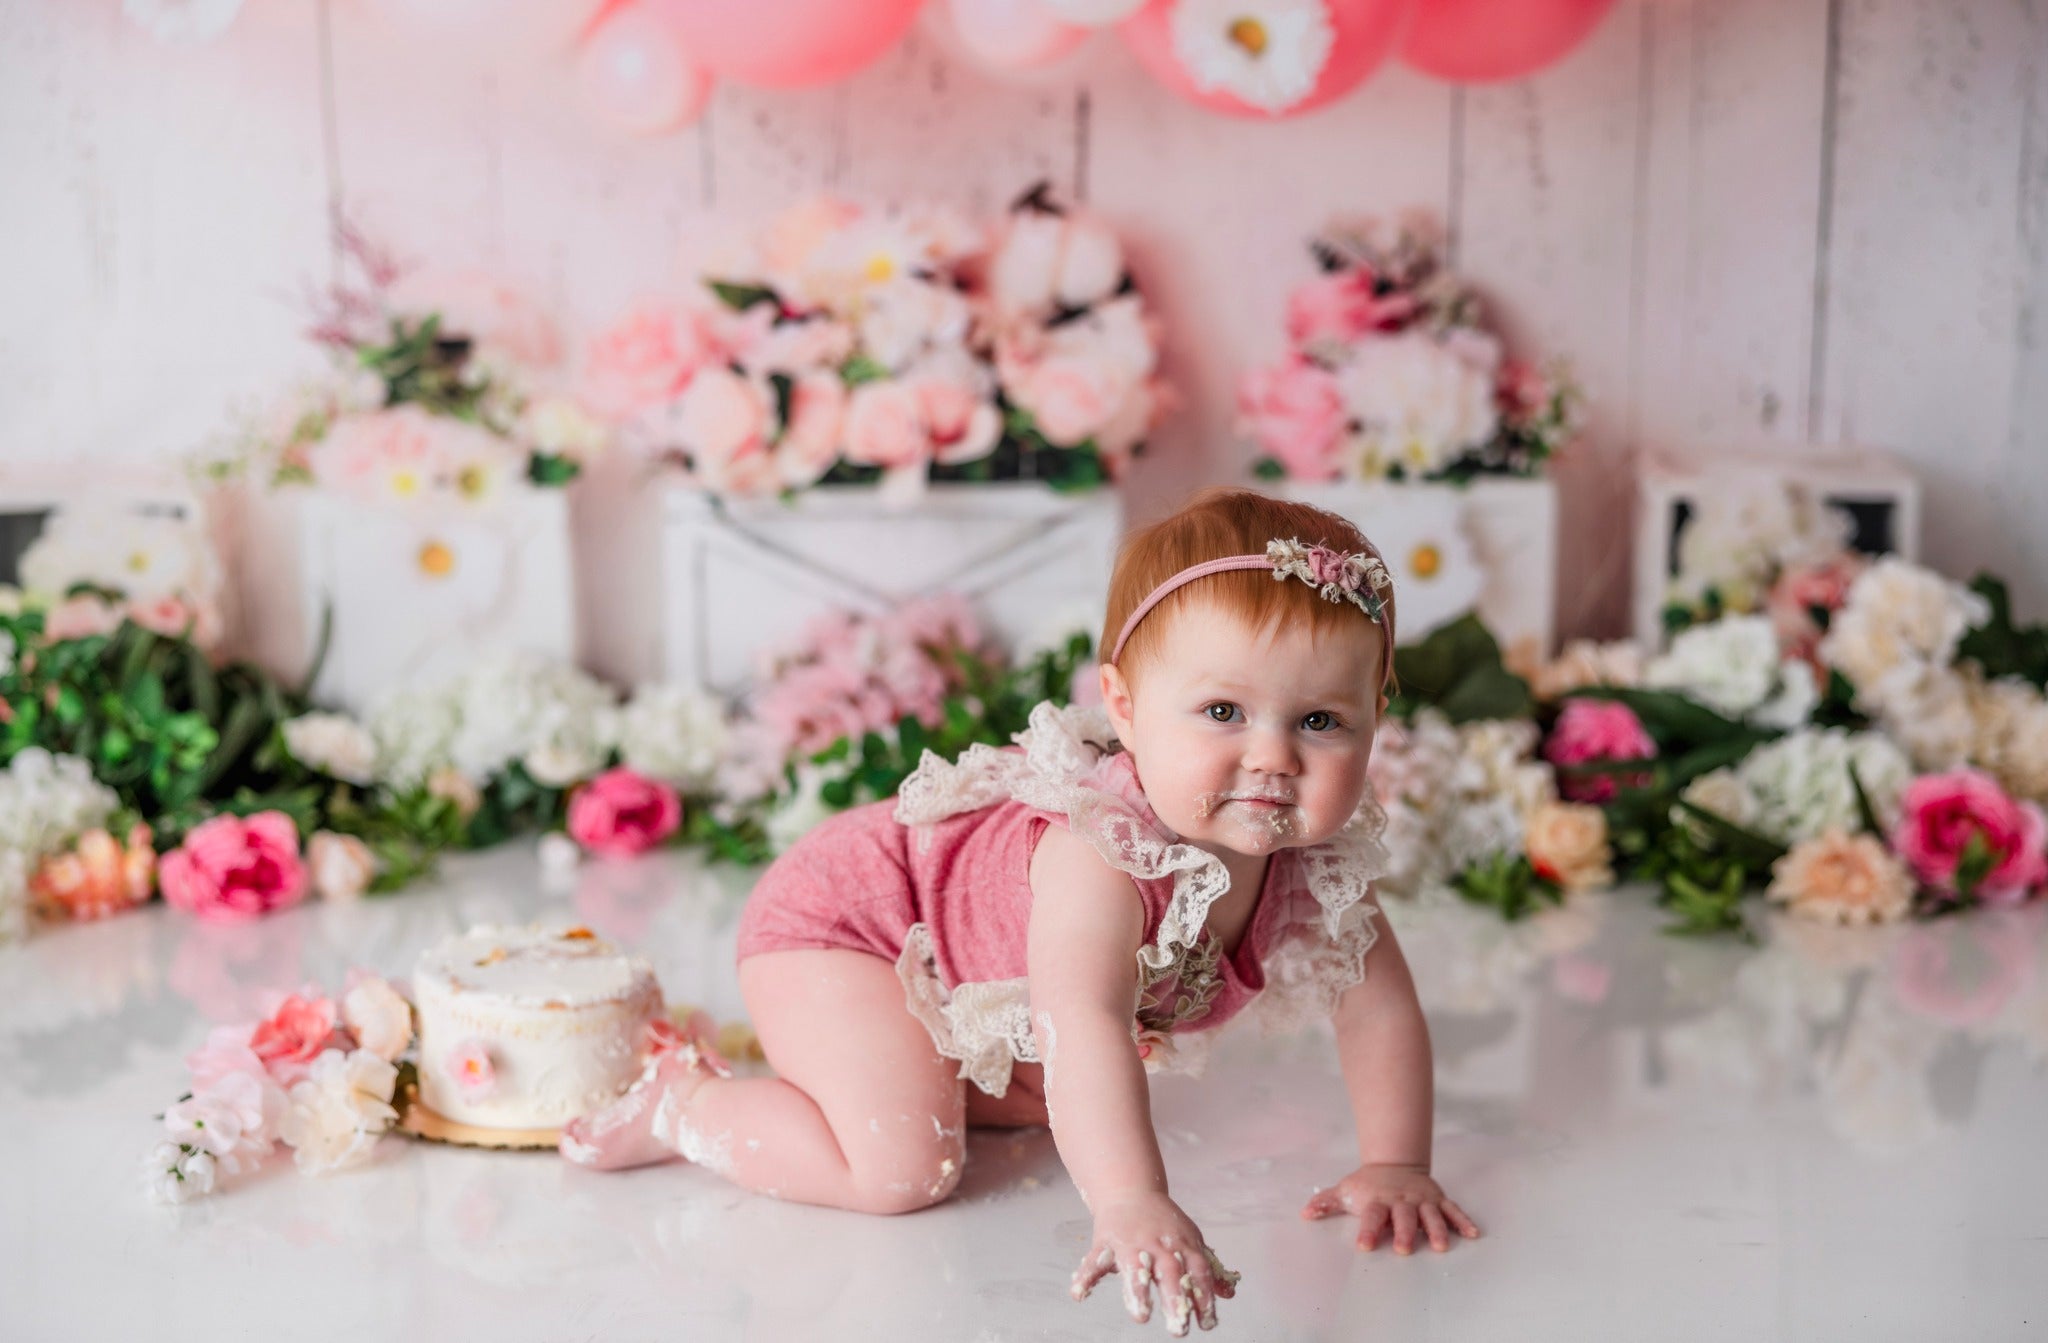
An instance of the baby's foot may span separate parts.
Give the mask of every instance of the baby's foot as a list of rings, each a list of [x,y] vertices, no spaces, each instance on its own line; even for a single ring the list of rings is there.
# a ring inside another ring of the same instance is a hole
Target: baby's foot
[[[706,1077],[731,1076],[730,1066],[704,1043],[710,1019],[694,1013],[683,1030],[650,1030],[651,1055],[641,1076],[619,1100],[589,1115],[570,1121],[564,1128],[558,1148],[567,1159],[594,1169],[619,1170],[676,1159],[674,1116],[679,1115]]]

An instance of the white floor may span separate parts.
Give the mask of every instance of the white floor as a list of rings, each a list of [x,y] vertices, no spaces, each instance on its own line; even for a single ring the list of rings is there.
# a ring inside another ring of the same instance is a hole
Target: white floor
[[[1217,1336],[1286,1340],[1998,1340],[2048,1337],[2048,975],[2041,909],[1869,933],[1772,926],[1766,947],[1666,938],[1641,893],[1625,892],[1516,926],[1456,905],[1395,911],[1431,1019],[1438,1066],[1438,1177],[1489,1233],[1444,1255],[1358,1254],[1345,1225],[1297,1220],[1308,1192],[1348,1170],[1349,1121],[1327,1039],[1232,1036],[1207,1081],[1161,1080],[1153,1104],[1177,1195],[1244,1282]],[[451,862],[438,885],[359,905],[308,908],[241,929],[199,927],[164,910],[47,932],[0,956],[0,1133],[7,1136],[0,1241],[0,1337],[44,1339],[1071,1339],[1138,1337],[1110,1290],[1076,1305],[1064,1293],[1089,1225],[1044,1130],[975,1135],[960,1195],[910,1218],[874,1219],[753,1198],[683,1165],[607,1177],[545,1155],[481,1153],[389,1139],[371,1169],[324,1179],[300,1178],[285,1159],[220,1197],[173,1210],[144,1202],[136,1165],[208,1024],[253,1015],[266,993],[312,981],[335,988],[352,963],[402,976],[420,948],[459,926],[565,909],[653,957],[673,999],[736,1012],[730,931],[749,873],[702,871],[675,859],[585,868],[572,893],[543,894],[528,846]]]

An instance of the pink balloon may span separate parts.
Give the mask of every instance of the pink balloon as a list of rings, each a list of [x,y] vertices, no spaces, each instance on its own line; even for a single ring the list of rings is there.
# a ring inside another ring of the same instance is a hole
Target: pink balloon
[[[674,130],[697,120],[708,100],[713,81],[691,61],[679,36],[642,4],[629,4],[608,14],[584,44],[577,59],[577,84],[588,110],[604,125],[627,134],[652,135]]]
[[[1564,57],[1590,34],[1613,6],[1615,0],[1418,0],[1415,19],[1401,48],[1400,57],[1409,66],[1450,82],[1469,83],[1509,80],[1530,74]]]
[[[991,69],[1007,71],[1031,69],[1050,64],[1073,52],[1093,34],[1090,28],[1065,23],[1055,16],[1041,0],[946,0],[945,15],[962,47],[975,60]]]
[[[873,62],[896,44],[914,21],[924,0],[651,0],[707,69],[730,80],[770,88],[804,87],[837,81]]]
[[[1201,87],[1177,50],[1173,19],[1181,0],[1151,0],[1145,8],[1119,26],[1119,33],[1153,77],[1177,94],[1212,110],[1253,118],[1276,118],[1296,115],[1321,107],[1356,88],[1394,52],[1408,22],[1416,0],[1325,0],[1324,8],[1333,31],[1333,41],[1311,90],[1284,108],[1272,109],[1244,99],[1226,87]]]

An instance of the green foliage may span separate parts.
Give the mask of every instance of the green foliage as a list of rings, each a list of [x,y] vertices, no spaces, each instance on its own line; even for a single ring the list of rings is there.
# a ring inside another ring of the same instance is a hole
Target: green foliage
[[[1562,905],[1564,897],[1563,889],[1558,883],[1537,873],[1525,856],[1500,852],[1456,874],[1451,883],[1462,897],[1471,902],[1493,908],[1509,921],[1518,921],[1545,904]]]
[[[1394,663],[1400,691],[1390,699],[1390,713],[1407,718],[1423,707],[1436,707],[1454,722],[1529,717],[1534,703],[1527,683],[1504,668],[1497,642],[1476,615],[1469,614],[1431,633],[1424,641],[1397,648]]]
[[[581,465],[573,459],[555,454],[536,452],[531,455],[528,464],[528,478],[533,484],[543,487],[562,487],[573,481],[581,472]]]
[[[1272,482],[1285,479],[1287,475],[1286,469],[1278,459],[1269,455],[1258,458],[1252,465],[1252,475],[1261,481]]]
[[[781,306],[774,289],[764,284],[751,284],[721,281],[710,281],[709,286],[719,300],[735,311],[743,312],[756,304],[765,302]]]
[[[2013,623],[2007,585],[1987,573],[1979,573],[1969,586],[1990,605],[1991,614],[1985,623],[1969,631],[1958,646],[1958,658],[1976,661],[1989,679],[2011,676],[2022,678],[2038,689],[2048,690],[2048,622],[2019,627]]]

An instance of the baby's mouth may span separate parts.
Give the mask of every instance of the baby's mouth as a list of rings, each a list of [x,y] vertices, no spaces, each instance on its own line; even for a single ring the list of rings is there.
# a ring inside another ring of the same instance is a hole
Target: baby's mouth
[[[1270,812],[1294,805],[1295,798],[1290,794],[1245,790],[1204,794],[1198,801],[1197,811],[1199,816],[1208,817],[1218,811],[1227,803],[1237,803],[1252,812]]]

